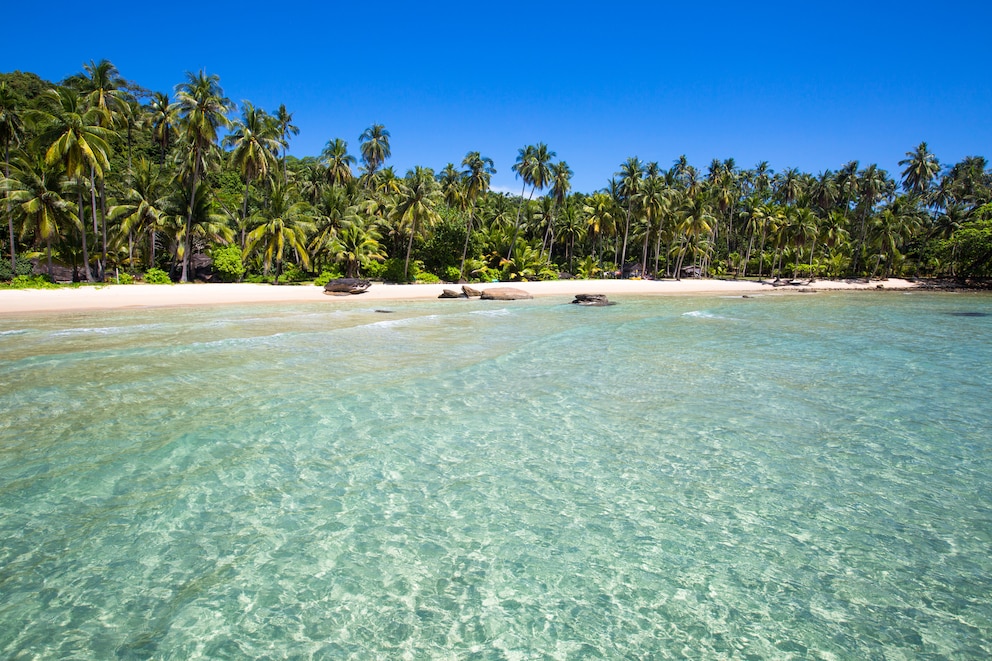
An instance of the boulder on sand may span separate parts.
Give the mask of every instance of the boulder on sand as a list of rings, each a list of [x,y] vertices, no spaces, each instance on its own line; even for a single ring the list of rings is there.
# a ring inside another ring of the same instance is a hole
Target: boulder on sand
[[[502,301],[531,299],[534,297],[525,291],[510,287],[494,287],[482,290],[481,297],[482,300],[498,300]]]
[[[462,286],[462,291],[465,296],[470,298],[475,297],[480,297],[482,293],[480,290],[465,285]]]
[[[365,292],[371,285],[371,281],[362,279],[352,278],[339,278],[330,281],[325,284],[324,289],[325,293],[336,294],[360,294]]]
[[[451,289],[445,288],[442,292],[438,297],[440,299],[449,299],[468,298],[464,294]]]

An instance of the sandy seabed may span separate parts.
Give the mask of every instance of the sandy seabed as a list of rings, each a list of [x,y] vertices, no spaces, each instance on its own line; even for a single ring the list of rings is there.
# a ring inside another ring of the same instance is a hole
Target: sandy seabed
[[[136,308],[267,303],[323,302],[334,305],[358,301],[389,301],[437,299],[444,289],[460,290],[460,285],[444,284],[399,285],[374,283],[365,293],[358,295],[327,295],[321,287],[312,285],[278,286],[263,284],[233,284],[113,285],[43,290],[0,290],[0,315]],[[523,290],[535,297],[550,296],[573,296],[577,294],[602,294],[615,297],[634,296],[706,294],[731,295],[838,290],[910,289],[917,285],[907,280],[893,279],[874,281],[817,281],[801,286],[773,287],[771,283],[739,280],[687,279],[682,280],[570,280],[515,283],[472,284],[473,288],[484,290],[491,287],[512,287]]]

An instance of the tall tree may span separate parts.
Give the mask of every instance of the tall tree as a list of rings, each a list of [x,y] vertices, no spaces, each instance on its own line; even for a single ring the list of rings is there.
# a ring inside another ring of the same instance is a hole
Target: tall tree
[[[104,112],[96,105],[87,107],[76,91],[61,87],[44,92],[41,97],[41,108],[26,115],[39,129],[38,139],[43,147],[48,144],[45,154],[45,164],[51,166],[60,163],[67,177],[76,179],[81,189],[83,177],[89,172],[91,212],[96,236],[96,193],[94,181],[110,168],[109,157],[110,148],[108,142],[112,132],[102,126]],[[94,281],[89,265],[85,228],[82,233],[85,275],[88,282]]]
[[[248,218],[248,205],[252,181],[269,176],[272,166],[276,165],[276,155],[281,144],[279,136],[279,128],[272,118],[263,111],[256,108],[248,101],[243,101],[241,119],[233,124],[232,131],[223,138],[223,145],[233,148],[231,155],[231,165],[238,170],[245,182],[245,187],[242,206],[242,221]]]
[[[470,207],[467,223],[465,244],[459,270],[460,277],[464,277],[464,271],[468,248],[472,234],[473,224],[478,199],[489,190],[492,175],[496,173],[493,160],[483,156],[477,150],[466,154],[461,164],[465,169],[462,174],[466,187],[466,197]]]
[[[24,129],[19,101],[8,87],[5,80],[0,85],[0,145],[3,149],[4,155],[4,178],[10,178],[10,146],[19,144],[24,136]],[[9,198],[6,203],[10,245],[10,262],[12,275],[16,275],[16,244],[13,215]]]
[[[179,112],[182,123],[181,129],[186,149],[186,165],[189,171],[188,201],[189,205],[184,236],[186,243],[183,253],[180,281],[188,282],[190,258],[192,249],[194,203],[197,197],[196,193],[201,178],[205,172],[207,155],[216,147],[219,129],[229,126],[227,114],[231,108],[231,102],[224,95],[217,75],[207,75],[202,69],[197,75],[187,71],[187,80],[176,87]]]
[[[353,179],[352,167],[357,162],[354,156],[348,154],[347,142],[338,137],[328,141],[321,155],[321,161],[326,164],[328,181],[333,185],[343,185]]]
[[[177,119],[178,106],[170,101],[168,94],[160,92],[154,92],[148,106],[149,118],[153,139],[160,148],[160,164],[164,165],[167,154],[173,138]]]
[[[531,193],[527,199],[528,203],[533,197],[534,192],[542,190],[548,185],[551,175],[550,162],[556,155],[554,151],[550,151],[545,143],[539,143],[535,146],[529,145],[518,150],[518,157],[512,169],[523,181],[520,204],[518,206],[517,217],[506,260],[511,260],[519,230],[521,212],[523,204],[523,193],[527,185],[531,185]]]
[[[441,193],[431,168],[418,166],[407,172],[406,178],[402,181],[399,197],[393,211],[393,217],[400,225],[406,223],[409,235],[404,268],[404,279],[409,279],[409,263],[414,237],[426,224],[437,221],[439,217],[436,209]]]
[[[373,124],[362,133],[359,138],[361,155],[365,165],[365,173],[370,187],[377,171],[391,155],[390,134],[382,124]]]
[[[622,275],[625,264],[628,239],[634,206],[639,190],[643,175],[643,165],[637,157],[629,157],[621,166],[621,170],[615,175],[620,177],[619,186],[619,193],[626,206],[626,213],[622,248],[619,267]]]
[[[284,184],[288,184],[288,175],[286,163],[286,151],[288,147],[290,136],[298,135],[300,130],[298,126],[292,124],[293,118],[293,114],[289,113],[285,105],[281,103],[274,117],[278,127],[279,135],[279,141],[282,148],[282,164]]]
[[[906,159],[899,161],[899,165],[905,168],[902,172],[902,186],[905,191],[917,198],[926,199],[940,170],[940,165],[936,156],[930,152],[926,141],[919,143],[915,150],[906,153]]]
[[[304,202],[293,202],[289,188],[277,181],[270,197],[270,204],[260,213],[258,226],[248,234],[244,255],[246,256],[260,243],[264,245],[263,256],[264,268],[267,274],[274,261],[273,284],[278,284],[287,247],[292,249],[306,268],[310,267],[310,258],[306,248],[306,237],[314,228],[308,212],[309,206]]]

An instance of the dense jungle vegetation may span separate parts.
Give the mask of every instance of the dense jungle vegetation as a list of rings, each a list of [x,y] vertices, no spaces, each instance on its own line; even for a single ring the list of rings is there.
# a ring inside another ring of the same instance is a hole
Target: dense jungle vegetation
[[[395,281],[522,280],[613,275],[661,277],[987,277],[992,275],[992,172],[983,156],[943,165],[923,141],[905,154],[897,177],[873,164],[850,163],[814,174],[791,169],[773,172],[766,161],[744,169],[732,159],[714,160],[702,171],[680,156],[668,167],[630,157],[601,190],[585,193],[571,190],[572,169],[545,144],[521,146],[513,169],[521,184],[519,197],[490,191],[494,160],[474,150],[436,170],[420,165],[401,175],[390,168],[391,136],[385,125],[373,124],[358,137],[354,155],[343,137],[331,137],[319,157],[286,157],[288,143],[299,131],[285,105],[267,112],[246,100],[237,106],[225,96],[218,76],[190,72],[171,92],[149,91],[125,78],[105,59],[56,84],[22,72],[0,74],[0,147],[3,157],[0,208],[5,220],[0,280],[37,273],[84,282],[189,281],[200,278],[282,282],[361,276]]]

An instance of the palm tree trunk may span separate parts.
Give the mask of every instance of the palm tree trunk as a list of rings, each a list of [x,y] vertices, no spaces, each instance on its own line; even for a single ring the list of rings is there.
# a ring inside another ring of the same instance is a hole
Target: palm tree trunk
[[[102,178],[99,183],[100,187],[100,204],[101,220],[103,259],[101,263],[101,267],[100,278],[101,282],[104,280],[106,264],[108,257],[107,214],[106,204],[105,183]]]
[[[83,216],[83,201],[82,182],[77,176],[77,186],[78,202],[77,209],[79,214],[84,270],[87,282],[93,282],[93,279],[89,264],[89,258],[86,233],[86,225]]]
[[[629,230],[632,210],[630,201],[628,204],[627,212],[625,222],[623,243],[619,267],[621,279],[623,276],[623,271],[626,260],[626,254]]]
[[[467,251],[469,244],[471,235],[475,206],[474,201],[470,212],[467,224],[466,240],[463,249],[463,253],[459,270],[459,278],[461,279],[465,277],[464,269],[467,256]]]
[[[10,249],[11,271],[12,277],[16,277],[16,250],[14,224],[11,204],[8,197],[6,200],[6,210],[8,218],[8,222],[10,245]],[[9,162],[9,142],[5,146],[4,178],[8,180],[10,175]]]
[[[519,229],[520,217],[523,204],[523,194],[526,188],[526,182],[523,184],[514,227],[514,232],[511,240],[506,259],[507,261],[511,260]],[[529,203],[533,195],[534,190],[533,187],[531,193],[528,197],[527,202]]]
[[[100,235],[99,230],[97,216],[96,190],[95,183],[95,172],[93,166],[90,169],[90,189],[91,217],[93,225],[94,235],[95,242]],[[97,279],[102,281],[103,266],[102,265],[102,258],[97,260]]]
[[[180,281],[184,283],[188,281],[189,264],[191,255],[192,245],[192,222],[195,202],[194,200],[197,182],[199,175],[200,147],[198,144],[194,151],[194,166],[191,181],[188,212],[186,222],[186,235],[184,238],[185,248],[182,263]]]
[[[405,264],[404,269],[404,281],[408,280],[408,272],[410,257],[412,250],[412,246],[416,225],[411,218],[411,222],[410,237],[408,243],[406,254]]]

